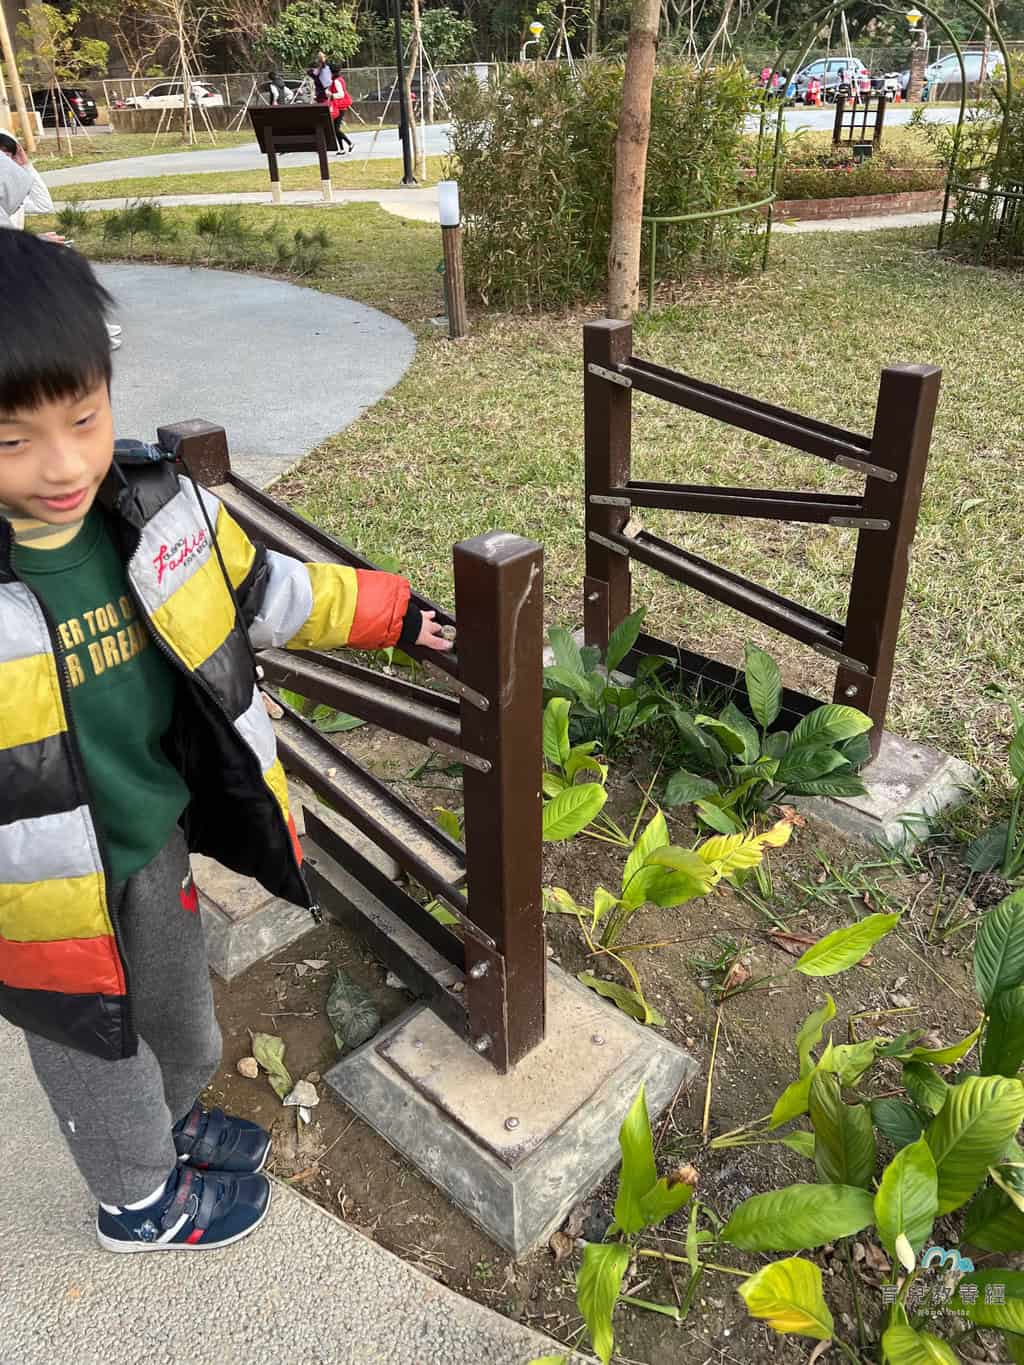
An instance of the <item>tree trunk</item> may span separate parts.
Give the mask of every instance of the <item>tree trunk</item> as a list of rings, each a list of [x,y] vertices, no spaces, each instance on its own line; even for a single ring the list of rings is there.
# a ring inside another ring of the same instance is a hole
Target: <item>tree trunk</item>
[[[422,30],[419,0],[412,0],[412,19],[413,33],[409,56],[405,68],[404,79],[406,103],[413,147],[414,177],[423,184],[427,177],[427,168],[420,123],[414,112],[412,94],[412,84],[420,59],[422,48]],[[423,91],[423,82],[421,77],[421,98]]]
[[[611,318],[626,320],[632,317],[638,304],[643,207],[652,92],[661,0],[633,0],[633,6],[615,150],[611,229],[608,262],[608,313]]]

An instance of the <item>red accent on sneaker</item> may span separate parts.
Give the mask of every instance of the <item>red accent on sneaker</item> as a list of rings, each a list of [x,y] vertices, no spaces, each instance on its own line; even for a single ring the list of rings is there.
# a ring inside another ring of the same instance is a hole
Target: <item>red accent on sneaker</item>
[[[190,1233],[186,1239],[186,1244],[194,1244],[200,1241],[204,1235],[204,1229],[197,1228]]]
[[[184,910],[190,913],[197,913],[198,909],[198,893],[196,885],[190,878],[187,886],[180,887],[179,896],[181,905]]]

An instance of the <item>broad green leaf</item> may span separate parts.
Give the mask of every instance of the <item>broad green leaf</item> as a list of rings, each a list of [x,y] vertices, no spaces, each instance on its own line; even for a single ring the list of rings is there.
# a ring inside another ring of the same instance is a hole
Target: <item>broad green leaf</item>
[[[584,701],[590,698],[591,692],[588,680],[579,673],[559,665],[551,665],[544,668],[544,677],[545,685],[550,689],[551,683],[579,700]]]
[[[839,769],[848,770],[849,765],[845,757],[833,748],[828,747],[819,749],[798,749],[790,751],[780,762],[776,774],[776,780],[791,790],[803,783],[815,781]]]
[[[874,1201],[875,1222],[880,1240],[892,1259],[896,1257],[896,1239],[902,1235],[906,1237],[916,1256],[930,1235],[938,1207],[938,1183],[935,1161],[927,1141],[922,1137],[899,1151],[883,1172]]]
[[[570,701],[563,697],[553,697],[544,708],[542,736],[544,758],[554,766],[564,766],[570,754],[569,727]]]
[[[717,784],[709,779],[690,772],[685,769],[679,769],[670,776],[666,784],[664,796],[664,803],[670,807],[691,803],[718,791]]]
[[[999,822],[979,834],[968,846],[962,857],[963,864],[971,871],[982,873],[992,871],[998,867],[1004,859],[1009,831],[1009,822]]]
[[[870,730],[873,723],[868,716],[852,707],[834,704],[828,704],[817,708],[801,720],[791,733],[790,750],[806,745],[820,746],[838,743]]]
[[[582,972],[577,974],[577,979],[583,984],[597,993],[611,1000],[625,1013],[644,1024],[650,1024],[660,1027],[666,1025],[666,1018],[635,991],[616,982],[598,978],[591,973]]]
[[[904,1086],[916,1106],[930,1115],[935,1115],[942,1109],[952,1088],[931,1066],[921,1062],[909,1062],[904,1065],[902,1074]]]
[[[715,879],[713,871],[697,850],[686,849],[675,845],[668,845],[654,850],[648,857],[647,866],[660,866],[686,875],[703,888],[702,894],[711,888]]]
[[[255,1033],[252,1037],[252,1054],[263,1069],[267,1072],[268,1080],[278,1097],[283,1100],[295,1086],[284,1062],[285,1044],[283,1039],[277,1036],[264,1033]]]
[[[698,726],[710,732],[727,752],[739,757],[744,756],[745,750],[744,737],[734,728],[718,718],[702,715],[696,715],[695,722]]]
[[[745,1251],[783,1251],[815,1248],[842,1236],[854,1235],[873,1222],[873,1202],[870,1194],[863,1189],[834,1184],[795,1184],[782,1189],[750,1197],[735,1209],[721,1233],[721,1239]]]
[[[909,1060],[913,1062],[924,1062],[934,1066],[951,1065],[959,1061],[974,1047],[981,1033],[981,1024],[972,1033],[958,1043],[934,1049],[914,1046],[909,1055]]]
[[[549,1355],[533,1358],[527,1365],[568,1365],[569,1358],[562,1353],[557,1355]]]
[[[1015,1365],[1024,1365],[1024,1337],[1018,1336],[1012,1333],[1006,1332],[1003,1336],[1003,1341],[1010,1361]]]
[[[1008,1160],[1004,1157],[999,1164],[989,1168],[989,1174],[994,1182],[1009,1198],[1020,1211],[1024,1213],[1024,1164],[1017,1160]]]
[[[939,1214],[944,1214],[960,1207],[968,1201],[984,1178],[988,1167],[998,1159],[1024,1119],[1024,1083],[993,1076],[989,1077],[968,1077],[950,1090],[945,1104],[924,1135],[934,1156],[938,1174]]]
[[[720,719],[743,739],[742,757],[745,763],[754,763],[760,755],[761,746],[759,733],[749,719],[734,703],[729,702],[720,714]]]
[[[793,965],[796,970],[807,976],[826,976],[840,973],[859,963],[875,944],[895,927],[900,918],[898,914],[874,913],[853,925],[830,933],[806,951]]]
[[[820,1340],[831,1340],[835,1324],[823,1296],[821,1271],[816,1264],[799,1257],[792,1257],[767,1265],[740,1285],[738,1290],[751,1316],[765,1321],[777,1334],[791,1333]]]
[[[579,647],[570,631],[562,627],[553,627],[549,632],[548,638],[555,660],[556,665],[574,674],[583,675],[585,671],[582,661]]]
[[[899,1150],[918,1140],[924,1132],[924,1124],[918,1111],[911,1105],[894,1097],[871,1101],[872,1120],[877,1129]]]
[[[848,774],[840,771],[819,779],[806,781],[799,784],[790,786],[790,790],[794,795],[840,798],[864,795],[867,789],[861,778],[855,774]]]
[[[769,654],[747,643],[744,660],[746,688],[751,710],[762,729],[766,730],[777,720],[782,704],[782,681],[778,666]]]
[[[625,618],[610,635],[605,662],[609,675],[616,670],[633,648],[640,634],[646,609],[641,608]]]
[[[626,888],[631,878],[647,861],[650,854],[656,849],[669,845],[670,841],[664,814],[658,809],[636,842],[627,859],[623,873],[622,886]]]
[[[811,1081],[816,1072],[830,1072],[833,1068],[832,1058],[834,1050],[830,1040],[819,1060],[808,1073],[790,1084],[778,1098],[773,1109],[768,1128],[773,1130],[787,1122],[806,1113],[808,1107]]]
[[[974,950],[974,972],[977,991],[986,1009],[998,993],[1024,984],[1024,891],[1018,891],[1006,898],[983,917],[977,932]]]
[[[544,841],[553,842],[571,839],[589,825],[605,805],[607,798],[607,791],[600,783],[587,782],[566,789],[544,804],[542,810],[542,837]]]
[[[613,908],[619,904],[618,899],[602,885],[595,888],[593,914],[593,923],[595,928]]]
[[[682,1182],[671,1183],[668,1178],[662,1177],[640,1200],[640,1210],[646,1227],[657,1227],[686,1204],[692,1194],[692,1187]]]
[[[801,1078],[807,1075],[813,1070],[811,1053],[821,1040],[825,1025],[835,1017],[836,1009],[834,999],[830,994],[826,994],[825,1004],[806,1017],[797,1033],[795,1041]]]
[[[579,905],[565,889],[558,887],[543,887],[542,892],[543,906],[545,913],[564,913],[578,916],[587,914],[586,908]]]
[[[799,1155],[810,1159],[814,1159],[815,1149],[815,1137],[813,1133],[800,1130],[786,1135],[781,1140],[782,1144]]]
[[[564,791],[570,784],[561,776],[546,769],[542,775],[542,790],[545,797],[552,798]]]
[[[435,807],[434,812],[438,826],[452,839],[456,842],[461,842],[463,835],[462,823],[457,812],[443,807]]]
[[[643,1084],[640,1089],[620,1128],[619,1141],[622,1159],[617,1198],[614,1208],[614,1218],[620,1229],[628,1235],[637,1234],[646,1224],[640,1208],[641,1198],[650,1191],[658,1179],[653,1150],[653,1142]]]
[[[612,1315],[631,1256],[630,1247],[624,1243],[586,1243],[577,1283],[577,1306],[587,1326],[595,1353],[604,1365],[608,1365],[614,1346]]]
[[[808,1108],[815,1135],[815,1164],[819,1179],[825,1184],[871,1188],[876,1160],[876,1143],[869,1109],[864,1104],[849,1106],[843,1101],[838,1077],[819,1071],[812,1076]]]
[[[961,1241],[986,1251],[1005,1253],[1018,1253],[1024,1250],[1024,1214],[1004,1190],[995,1185],[986,1185],[972,1201],[966,1211]]]
[[[836,1046],[833,1050],[833,1070],[844,1086],[854,1086],[873,1063],[883,1040],[874,1037],[855,1044],[844,1044]]]
[[[363,719],[346,712],[327,706],[320,706],[314,711],[312,719],[319,732],[326,735],[345,733],[360,727],[366,723]]]
[[[918,1331],[906,1324],[894,1324],[885,1331],[882,1338],[882,1346],[886,1365],[962,1365],[961,1358],[947,1343],[925,1331]]]
[[[980,1070],[982,1075],[998,1074],[1009,1077],[1015,1077],[1024,1061],[1024,985],[997,993],[991,1002],[981,1057]]]
[[[695,850],[702,860],[715,868],[717,874],[723,876],[754,867],[761,864],[765,848],[784,846],[789,840],[793,827],[788,821],[780,821],[761,834],[735,833],[710,838]]]
[[[623,892],[620,902],[628,909],[635,909],[645,903],[650,902],[665,908],[685,903],[705,893],[707,888],[703,882],[699,882],[687,872],[676,872],[669,868],[652,863],[639,869],[630,879]]]
[[[594,779],[603,783],[607,778],[608,768],[589,753],[585,751],[585,746],[578,746],[571,749],[564,765],[565,774],[568,783],[573,784],[581,772],[588,772],[596,774]]]
[[[724,835],[741,833],[743,828],[742,822],[735,817],[714,804],[709,800],[700,800],[694,803],[702,821],[710,828]]]
[[[965,1274],[960,1280],[955,1296],[948,1304],[949,1311],[964,1317],[978,1326],[1000,1329],[1024,1335],[1024,1272],[998,1268]],[[967,1302],[963,1297],[963,1289],[968,1286],[977,1286],[977,1295],[973,1302]]]

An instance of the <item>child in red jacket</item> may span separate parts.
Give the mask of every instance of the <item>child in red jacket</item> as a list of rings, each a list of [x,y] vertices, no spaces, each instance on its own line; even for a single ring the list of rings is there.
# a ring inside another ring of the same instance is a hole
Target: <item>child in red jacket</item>
[[[77,1165],[97,1201],[98,1240],[114,1252],[227,1245],[253,1230],[266,1215],[271,1187],[262,1173],[271,1140],[262,1128],[196,1101],[221,1060],[204,939],[188,853],[199,850],[261,881],[271,892],[312,908],[270,721],[257,686],[254,649],[406,645],[450,649],[430,611],[420,614],[402,577],[332,565],[309,565],[252,544],[216,497],[164,463],[120,466],[114,459],[105,293],[82,256],[22,233],[0,231],[0,292],[6,306],[0,356],[0,1014],[24,1030],[32,1062]]]

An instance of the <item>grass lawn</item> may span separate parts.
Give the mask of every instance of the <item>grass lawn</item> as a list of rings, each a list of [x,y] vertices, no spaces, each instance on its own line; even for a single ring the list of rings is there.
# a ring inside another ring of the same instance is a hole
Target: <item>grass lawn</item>
[[[855,430],[870,431],[880,368],[903,360],[941,365],[944,380],[897,661],[891,725],[905,735],[935,742],[998,773],[1005,769],[1006,712],[982,694],[993,680],[1024,692],[1024,652],[1019,631],[1019,598],[1024,585],[1017,500],[1024,449],[1024,389],[1019,378],[1024,329],[1021,276],[957,265],[934,254],[932,229],[777,237],[768,274],[730,283],[696,282],[636,328],[635,351],[648,358]],[[581,616],[582,532],[581,314],[539,317],[476,315],[471,338],[455,345],[424,326],[416,359],[401,385],[358,422],[313,453],[283,484],[286,495],[308,515],[371,553],[394,555],[416,582],[443,601],[451,597],[451,543],[495,526],[545,542],[548,621],[576,624]],[[417,325],[440,310],[437,229],[396,219],[371,206],[345,206],[325,215],[307,208],[275,211],[288,225],[324,226],[332,245],[308,284],[363,300]],[[634,478],[852,491],[858,481],[831,466],[638,395],[634,405]],[[648,512],[645,521],[693,550],[840,619],[855,532]],[[736,657],[746,636],[757,639],[783,658],[789,683],[824,692],[832,674],[822,659],[636,567],[635,594],[655,632],[713,655]],[[164,258],[189,260],[194,237],[160,248]],[[273,209],[245,210],[256,224],[268,224]],[[168,215],[185,230],[196,209]]]
[[[66,154],[68,139],[62,137],[60,155],[56,139],[52,134],[39,141],[37,154],[33,159],[35,165],[41,172],[75,166],[161,153],[206,150],[216,147],[234,147],[255,140],[250,127],[238,132],[217,132],[214,143],[208,133],[197,131],[195,145],[183,141],[180,132],[91,134],[87,131],[75,133],[71,139],[74,149],[73,157]]]
[[[90,200],[123,198],[136,199],[167,195],[269,192],[269,177],[266,168],[257,170],[221,173],[209,172],[198,175],[181,174],[83,183],[54,189],[61,200],[80,198]],[[330,162],[332,183],[339,188],[357,189],[400,188],[402,176],[401,158],[366,160],[357,157],[340,158],[332,155]],[[320,174],[318,165],[289,167],[281,165],[281,185],[285,190],[320,189]],[[423,184],[434,184],[443,177],[444,157],[430,157],[428,161],[428,178]]]

